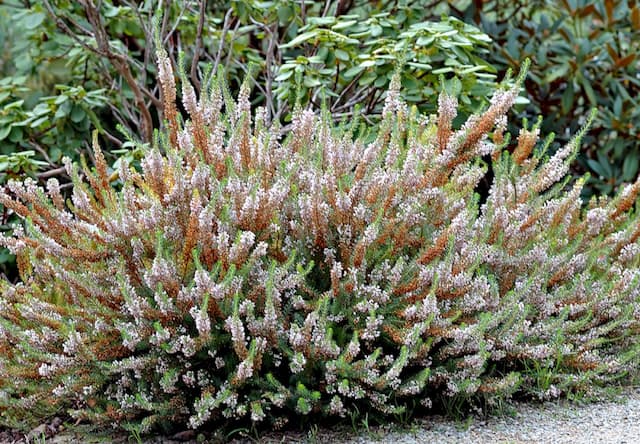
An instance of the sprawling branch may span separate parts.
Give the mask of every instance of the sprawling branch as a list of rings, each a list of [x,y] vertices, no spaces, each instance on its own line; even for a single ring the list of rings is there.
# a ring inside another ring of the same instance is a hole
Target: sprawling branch
[[[70,37],[83,48],[95,54],[108,59],[125,81],[133,93],[137,113],[140,117],[138,122],[143,140],[147,142],[151,140],[153,131],[153,121],[144,97],[152,95],[142,86],[138,84],[131,70],[130,61],[128,57],[114,51],[110,44],[108,34],[101,19],[99,10],[91,0],[79,0],[80,5],[84,8],[86,17],[92,28],[91,32],[84,28],[77,25],[83,34],[90,33],[96,42],[96,47],[89,45],[82,39],[78,35],[57,12],[48,0],[44,0],[45,7],[56,23],[59,29]],[[155,97],[151,100],[157,107],[160,103]]]

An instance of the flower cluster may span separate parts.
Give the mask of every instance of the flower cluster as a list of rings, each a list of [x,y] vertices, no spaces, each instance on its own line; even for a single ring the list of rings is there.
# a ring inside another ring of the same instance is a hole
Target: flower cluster
[[[284,138],[262,108],[252,113],[247,83],[237,103],[230,99],[219,77],[210,79],[200,99],[182,76],[182,95],[188,119],[179,118],[173,70],[164,53],[159,53],[159,73],[168,128],[146,152],[139,170],[122,162],[114,175],[95,143],[95,169],[66,165],[75,187],[66,203],[55,179],[43,190],[30,181],[13,182],[0,195],[0,203],[23,218],[25,227],[0,241],[18,255],[23,283],[0,283],[0,410],[4,419],[35,412],[43,415],[66,407],[75,418],[102,424],[138,424],[147,431],[158,427],[201,427],[211,422],[247,420],[282,425],[292,413],[342,416],[355,404],[387,414],[400,412],[415,398],[425,405],[450,397],[503,397],[518,392],[562,394],[636,366],[640,313],[640,225],[633,210],[640,182],[629,186],[616,199],[595,199],[584,209],[579,198],[583,179],[569,186],[563,178],[583,134],[546,160],[537,125],[523,129],[514,144],[504,134],[507,111],[515,100],[522,74],[512,89],[498,91],[487,110],[455,129],[456,99],[441,94],[439,116],[422,116],[398,100],[398,82],[393,82],[375,139],[358,137],[358,121],[339,127],[309,110],[299,110]],[[493,181],[483,204],[476,190],[487,169],[486,156],[492,157]],[[535,368],[549,372],[548,385],[541,386]]]

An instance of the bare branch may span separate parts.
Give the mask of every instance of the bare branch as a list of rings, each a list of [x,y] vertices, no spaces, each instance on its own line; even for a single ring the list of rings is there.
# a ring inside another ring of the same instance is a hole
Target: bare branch
[[[163,40],[163,44],[165,44],[165,46],[171,37],[172,37],[180,23],[181,20],[184,15],[187,8],[181,8],[180,12],[176,20],[171,29],[165,36]],[[165,14],[165,17],[168,17],[168,14]]]
[[[142,15],[138,6],[134,3],[128,0],[124,1],[135,13],[141,27],[145,35],[145,42],[152,42],[153,40],[152,35],[147,24]],[[144,49],[144,59],[142,70],[142,77],[141,81],[142,85],[146,85],[147,78],[148,68],[150,61],[152,46],[147,44]],[[154,103],[155,106],[159,106],[158,105]],[[147,93],[146,89],[144,93]]]
[[[127,57],[112,51],[109,42],[109,37],[101,19],[99,11],[91,0],[79,0],[79,3],[84,7],[87,18],[93,29],[95,38],[100,52],[106,55],[116,69],[126,82],[134,94],[136,106],[142,118],[140,131],[145,142],[151,141],[152,137],[153,124],[152,119],[144,99],[143,93],[132,73]]]
[[[192,82],[197,91],[201,91],[201,83],[198,77],[198,62],[200,58],[201,53],[203,44],[203,40],[202,36],[205,17],[206,12],[205,10],[206,4],[206,0],[200,0],[199,14],[199,18],[196,37],[196,45],[194,51],[193,59],[190,74]]]
[[[83,7],[88,21],[92,25],[93,33],[87,30],[68,17],[64,17],[71,22],[83,33],[92,35],[96,42],[97,47],[95,48],[89,45],[74,32],[62,17],[57,13],[48,0],[43,0],[45,7],[54,20],[59,28],[85,49],[102,57],[107,58],[122,77],[133,92],[135,99],[136,107],[142,118],[139,125],[144,141],[150,141],[152,137],[152,130],[153,124],[152,119],[144,99],[143,92],[133,75],[129,64],[131,60],[121,54],[116,53],[112,51],[109,40],[109,36],[102,22],[98,7],[89,0],[78,0]],[[126,104],[125,99],[122,104]]]
[[[332,2],[330,1],[332,0],[326,0],[325,3],[324,8],[322,13],[322,17],[325,17],[328,13]]]
[[[361,72],[353,78],[351,82],[345,87],[339,96],[336,100],[331,108],[331,112],[336,110],[338,105],[343,98],[347,93],[357,82],[362,76],[364,72],[365,71]]]
[[[226,35],[229,29],[230,23],[231,14],[233,13],[233,9],[229,8],[225,15],[223,26],[221,34],[220,41],[218,49],[213,67],[214,76],[217,71],[221,59],[222,51],[224,46]]]
[[[240,20],[237,20],[236,24],[233,30],[231,40],[229,44],[230,48],[231,48],[236,37],[236,34],[238,29],[240,25]],[[225,66],[228,67],[230,63],[231,57],[233,51],[229,50],[228,52]]]
[[[269,36],[269,44],[265,56],[265,86],[263,94],[264,94],[267,108],[270,116],[275,116],[275,111],[272,88],[273,80],[273,70],[275,66],[274,60],[275,52],[277,49],[278,38],[277,23],[273,25],[273,29],[261,22],[257,21],[251,17],[251,21],[266,32]]]
[[[49,13],[51,17],[55,20],[57,27],[84,48],[90,52],[94,53],[98,55],[106,57],[106,54],[101,53],[99,50],[89,45],[84,41],[77,36],[76,34],[67,24],[56,12],[51,5],[48,0],[43,0],[45,7]]]
[[[66,167],[59,167],[57,168],[51,169],[41,173],[36,174],[37,178],[42,180],[57,176],[66,172]]]
[[[35,140],[31,139],[28,142],[30,146],[31,146],[42,155],[45,160],[49,165],[54,166],[55,166],[51,159],[48,155],[47,151],[38,143]]]

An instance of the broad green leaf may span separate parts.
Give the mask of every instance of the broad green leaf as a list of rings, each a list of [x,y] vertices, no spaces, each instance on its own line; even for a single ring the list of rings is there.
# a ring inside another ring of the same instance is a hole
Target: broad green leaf
[[[388,78],[385,76],[378,76],[374,83],[374,86],[377,88],[381,88],[388,84]]]
[[[294,71],[291,69],[286,69],[288,70],[282,72],[275,77],[274,80],[280,82],[280,81],[284,81],[288,79],[292,76]]]
[[[349,61],[350,59],[349,53],[347,51],[340,49],[335,49],[334,52],[335,57],[340,60],[343,61]]]
[[[0,141],[4,140],[9,134],[11,131],[12,127],[10,125],[7,125],[0,127]]]
[[[68,96],[64,94],[60,94],[55,100],[54,103],[57,105],[59,105],[63,103],[68,100],[69,100],[69,98]]]
[[[428,64],[423,63],[411,62],[407,62],[407,65],[418,69],[425,70],[431,70],[432,68],[432,66]]]
[[[357,75],[365,69],[363,66],[359,65],[352,67],[347,70],[342,74],[345,78],[345,79],[349,80],[356,76]]]
[[[23,103],[24,105],[24,100],[18,100],[13,102],[12,102],[9,104],[3,107],[4,111],[8,110],[22,107]]]
[[[432,73],[437,75],[442,74],[449,73],[453,72],[453,68],[449,67],[444,67],[432,71]]]
[[[601,177],[607,177],[606,172],[602,166],[596,161],[592,159],[587,159],[586,163],[587,163],[590,168],[594,171]]]
[[[433,44],[435,40],[435,36],[431,35],[427,36],[424,36],[420,37],[416,40],[416,44],[419,46],[427,46]]]
[[[361,62],[359,66],[366,68],[370,67],[375,66],[376,62],[375,60],[366,60],[362,62]]]
[[[277,13],[279,21],[281,25],[284,25],[290,22],[294,16],[294,9],[289,6],[282,6],[278,8]]]
[[[627,155],[624,160],[623,165],[623,180],[630,181],[634,180],[638,173],[639,159],[637,153],[633,153]]]
[[[73,122],[78,123],[82,121],[85,117],[86,116],[86,112],[84,110],[81,106],[76,104],[77,105],[74,105],[72,110],[70,114],[70,118]]]
[[[308,58],[308,62],[311,63],[324,63],[326,58],[326,54],[324,57],[322,55],[318,54],[314,56]]]
[[[325,26],[334,24],[336,22],[336,18],[331,16],[327,16],[329,17],[311,17],[307,19],[308,23],[314,25]]]
[[[31,30],[36,28],[41,25],[45,18],[46,18],[46,14],[41,12],[37,12],[24,16],[23,23],[25,28]]]
[[[313,88],[321,85],[322,84],[320,80],[314,77],[307,76],[303,79],[303,83],[305,87],[309,88]]]
[[[348,20],[343,22],[339,22],[331,27],[332,30],[336,31],[343,30],[352,26],[358,23],[358,21],[356,20]]]
[[[620,96],[616,96],[614,102],[613,107],[613,111],[616,116],[616,117],[620,118],[622,114],[622,99]]]
[[[45,122],[49,120],[49,116],[44,116],[37,119],[30,123],[30,127],[33,128],[35,128],[39,126]]]
[[[458,74],[463,76],[467,74],[474,73],[480,71],[486,70],[488,66],[482,65],[478,65],[476,66],[472,66],[458,71]]]
[[[49,156],[52,162],[58,162],[62,157],[62,151],[57,147],[53,147],[49,152]]]
[[[312,31],[306,32],[299,35],[286,44],[280,46],[280,48],[288,48],[296,46],[309,40],[315,38],[319,36],[317,29]]]
[[[11,129],[11,131],[9,135],[9,140],[12,142],[16,143],[22,141],[23,137],[23,132],[22,128],[14,125]]]

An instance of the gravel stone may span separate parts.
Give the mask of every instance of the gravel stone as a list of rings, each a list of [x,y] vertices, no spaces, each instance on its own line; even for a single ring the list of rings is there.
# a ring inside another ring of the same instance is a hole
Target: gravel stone
[[[544,443],[553,444],[633,444],[640,443],[640,389],[626,389],[619,397],[612,401],[592,403],[580,405],[566,401],[549,402],[539,405],[519,403],[515,404],[515,415],[511,417],[499,417],[472,421],[465,430],[463,423],[457,423],[441,417],[432,417],[424,419],[410,432],[392,432],[379,436],[362,436],[342,441],[351,444],[391,443],[396,444],[423,443],[440,443],[444,444],[463,443],[491,444],[495,443],[532,444]]]

